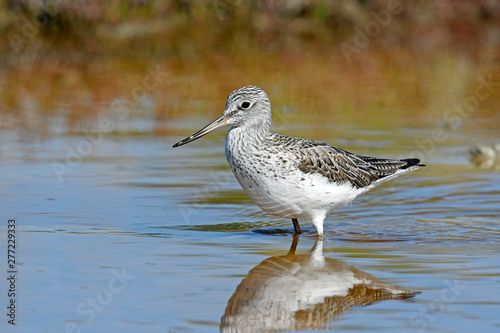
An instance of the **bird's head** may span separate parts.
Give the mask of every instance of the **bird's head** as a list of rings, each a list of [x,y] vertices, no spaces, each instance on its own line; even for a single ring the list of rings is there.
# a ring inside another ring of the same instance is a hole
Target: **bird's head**
[[[264,90],[258,87],[250,85],[238,89],[232,92],[227,98],[224,112],[220,117],[197,132],[190,136],[178,142],[172,147],[177,147],[186,144],[199,138],[214,130],[227,125],[234,127],[246,127],[250,128],[255,127],[265,131],[269,131],[271,122],[271,107],[269,99]]]

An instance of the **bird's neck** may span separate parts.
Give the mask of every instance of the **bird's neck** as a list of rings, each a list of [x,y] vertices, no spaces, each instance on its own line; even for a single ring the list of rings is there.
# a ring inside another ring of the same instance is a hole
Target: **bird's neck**
[[[231,164],[233,157],[236,158],[242,154],[251,154],[261,150],[264,145],[265,147],[265,142],[269,133],[269,127],[256,127],[258,126],[250,127],[246,126],[244,127],[232,127],[229,131],[226,140],[226,155]]]
[[[236,138],[236,136],[248,144],[252,144],[259,145],[263,143],[267,138],[270,131],[270,124],[266,122],[267,123],[263,123],[234,127],[234,126],[229,130],[228,137],[231,133],[231,137]]]

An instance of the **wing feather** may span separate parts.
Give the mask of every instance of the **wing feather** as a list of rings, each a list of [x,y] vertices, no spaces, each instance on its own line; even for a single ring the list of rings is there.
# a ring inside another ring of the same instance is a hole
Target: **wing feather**
[[[302,172],[311,174],[318,173],[326,177],[329,181],[339,183],[350,183],[353,187],[362,188],[369,186],[373,182],[393,174],[399,170],[407,168],[418,163],[417,159],[407,160],[396,160],[357,155],[325,143],[317,142],[306,142],[308,143],[296,152],[299,157],[298,167]]]
[[[319,174],[325,177],[331,182],[340,183],[350,183],[353,187],[362,188],[369,186],[373,182],[393,174],[399,170],[403,170],[415,166],[423,166],[417,158],[399,160],[357,155],[323,142],[285,136],[273,133],[269,139],[279,150],[284,149],[291,153],[296,159],[297,166],[300,171],[309,174]]]

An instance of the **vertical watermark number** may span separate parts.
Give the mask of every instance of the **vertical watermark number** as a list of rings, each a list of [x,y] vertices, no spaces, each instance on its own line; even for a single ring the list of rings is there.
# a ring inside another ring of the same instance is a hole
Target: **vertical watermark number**
[[[7,269],[6,273],[8,282],[8,289],[7,294],[8,298],[7,313],[7,322],[12,325],[15,325],[16,315],[16,277],[17,273],[16,264],[16,221],[13,219],[9,219],[7,225]]]

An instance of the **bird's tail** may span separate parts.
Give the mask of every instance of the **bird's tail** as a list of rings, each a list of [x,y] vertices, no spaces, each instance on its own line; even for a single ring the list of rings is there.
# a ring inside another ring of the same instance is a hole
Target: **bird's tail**
[[[401,159],[400,161],[406,162],[406,165],[403,166],[399,169],[407,169],[411,167],[416,166],[420,167],[427,166],[424,164],[420,164],[420,159],[414,158],[411,158],[407,159]]]

